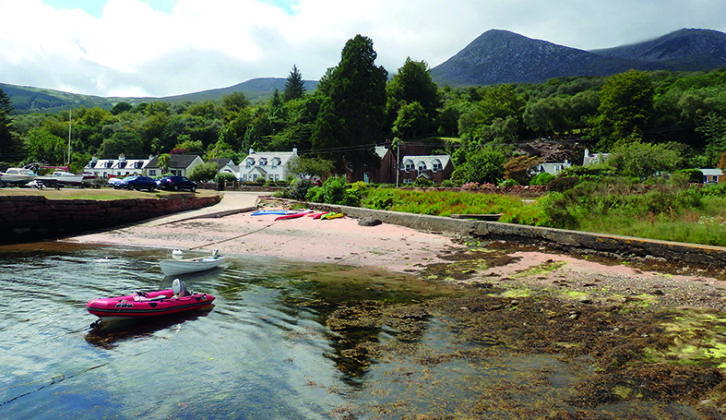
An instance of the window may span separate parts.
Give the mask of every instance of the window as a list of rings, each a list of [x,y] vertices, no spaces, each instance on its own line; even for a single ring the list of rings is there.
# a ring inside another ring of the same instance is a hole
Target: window
[[[151,177],[155,177],[156,175],[156,170],[152,169],[150,170],[149,171],[149,176]]]
[[[272,167],[276,167],[280,165],[281,161],[281,159],[276,157],[271,160],[271,165]]]
[[[425,171],[427,168],[426,163],[422,161],[421,160],[418,164],[418,171],[421,172]]]
[[[267,164],[267,159],[265,158],[260,158],[259,161],[259,166],[266,166]]]
[[[250,158],[246,160],[246,167],[249,167],[247,168],[254,166],[255,162],[254,159]]]
[[[432,167],[433,172],[435,172],[443,170],[443,167],[441,162],[439,159],[435,159],[433,162],[433,169]]]
[[[407,172],[414,169],[414,165],[412,160],[408,159],[404,160],[405,170]]]

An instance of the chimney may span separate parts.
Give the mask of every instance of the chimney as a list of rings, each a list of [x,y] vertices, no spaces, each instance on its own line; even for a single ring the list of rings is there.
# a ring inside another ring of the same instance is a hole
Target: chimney
[[[250,154],[254,154],[254,149],[252,148],[249,149],[249,154],[252,155]]]

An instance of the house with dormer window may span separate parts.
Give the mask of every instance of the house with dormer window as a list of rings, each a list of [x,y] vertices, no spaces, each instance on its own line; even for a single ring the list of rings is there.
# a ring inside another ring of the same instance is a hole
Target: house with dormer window
[[[402,183],[412,183],[422,177],[430,180],[439,185],[444,180],[449,179],[454,170],[450,155],[424,155],[422,156],[406,156],[402,157],[402,163],[399,177]]]
[[[239,175],[238,179],[243,182],[254,182],[261,178],[270,181],[279,181],[287,179],[287,164],[293,159],[298,157],[297,149],[293,148],[291,152],[258,152],[251,148],[249,153],[243,160],[239,168]]]
[[[116,159],[98,159],[94,156],[84,168],[84,172],[91,173],[97,178],[106,179],[116,177],[124,177],[132,175],[140,175],[144,173],[146,165],[150,162],[151,158],[147,159],[128,159],[122,154]]]

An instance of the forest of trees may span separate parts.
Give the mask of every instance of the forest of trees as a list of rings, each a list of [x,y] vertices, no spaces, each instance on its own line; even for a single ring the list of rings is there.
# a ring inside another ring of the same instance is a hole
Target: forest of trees
[[[432,81],[427,63],[408,58],[391,78],[387,70],[375,64],[377,56],[372,40],[359,34],[344,45],[338,65],[327,70],[314,92],[305,92],[302,76],[296,66],[290,72],[283,92],[276,91],[266,102],[253,104],[240,91],[214,102],[182,103],[149,102],[134,106],[122,101],[109,110],[83,107],[58,113],[12,115],[12,105],[7,95],[0,89],[0,169],[33,163],[57,165],[66,163],[70,111],[72,115],[72,170],[79,171],[94,156],[113,159],[122,154],[134,159],[167,153],[197,154],[205,158],[228,157],[239,163],[251,148],[260,151],[289,151],[295,146],[303,157],[330,162],[338,175],[349,167],[354,181],[363,179],[363,169],[381,163],[372,148],[390,138],[394,143],[418,141],[430,144],[433,153],[451,154],[455,167],[454,182],[497,182],[507,177],[507,165],[536,165],[536,159],[522,159],[521,145],[539,138],[562,144],[562,148],[587,146],[592,152],[645,153],[639,160],[654,159],[641,172],[726,166],[726,68],[707,72],[631,71],[607,77],[575,77],[554,79],[542,84],[508,84],[459,88],[439,87]],[[634,176],[650,175],[632,170]]]

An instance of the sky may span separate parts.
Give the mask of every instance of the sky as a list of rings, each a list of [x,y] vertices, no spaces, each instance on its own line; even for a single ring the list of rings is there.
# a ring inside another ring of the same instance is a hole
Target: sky
[[[585,50],[613,47],[651,39],[682,28],[711,29],[726,32],[726,1],[721,0],[276,0],[0,0],[0,82],[106,97],[162,97],[227,87],[259,77],[288,77],[295,65],[305,80],[317,80],[338,63],[344,43],[359,34],[370,38],[377,53],[376,63],[394,75],[407,59],[426,62],[430,68],[437,66],[464,48],[481,34],[492,29],[508,30],[527,37]]]

